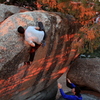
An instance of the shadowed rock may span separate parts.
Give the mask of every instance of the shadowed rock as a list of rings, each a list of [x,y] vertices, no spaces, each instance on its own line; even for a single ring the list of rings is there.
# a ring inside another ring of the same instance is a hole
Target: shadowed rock
[[[98,58],[80,58],[78,59],[72,64],[68,73],[68,77],[75,83],[81,86],[84,86],[96,91],[100,92],[100,59]]]

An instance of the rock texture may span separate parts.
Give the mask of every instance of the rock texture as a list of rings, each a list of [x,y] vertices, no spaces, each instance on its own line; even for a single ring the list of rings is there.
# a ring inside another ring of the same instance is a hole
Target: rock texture
[[[92,89],[93,90],[98,91],[100,94],[100,59],[98,58],[80,58],[78,59],[71,65],[70,70],[69,69],[67,76],[68,74],[68,76],[74,83],[79,85],[82,86],[88,87]]]
[[[57,82],[55,82],[52,84],[47,88],[41,91],[36,94],[35,94],[31,97],[26,99],[29,100],[41,100],[39,99],[44,100],[55,100],[56,99],[57,89]]]
[[[29,11],[27,9],[20,7],[12,5],[10,5],[0,4],[0,23],[10,16],[16,13],[27,11]]]
[[[14,14],[19,12],[20,10],[20,8],[12,5],[10,6],[8,6],[4,4],[0,4],[0,22],[2,22],[4,20],[8,17]]]
[[[78,55],[78,49],[76,45],[73,44],[77,44],[80,46],[79,44],[82,44],[81,41],[77,41],[77,39],[73,39],[76,31],[76,24],[69,22],[67,18],[64,18],[57,14],[53,13],[49,13],[42,10],[38,11],[33,11],[21,13],[17,13],[8,18],[4,21],[1,23],[0,28],[0,100],[32,100],[28,98],[30,98],[37,93],[47,88],[53,84],[66,70],[67,72],[68,67],[73,59]],[[37,21],[37,20],[43,22],[47,35],[46,44],[45,48],[41,47],[37,50],[34,61],[33,61],[32,65],[29,66],[25,65],[21,65],[24,61],[28,60],[29,54],[29,46],[25,45],[23,36],[19,35],[17,31],[18,26],[22,26],[25,28],[30,25],[36,25]],[[45,99],[40,97],[41,98],[35,100],[43,100]],[[73,27],[70,27],[72,23]]]

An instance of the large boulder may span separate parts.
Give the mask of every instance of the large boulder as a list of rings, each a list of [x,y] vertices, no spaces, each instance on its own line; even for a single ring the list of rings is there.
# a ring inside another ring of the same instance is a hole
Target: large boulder
[[[67,75],[72,81],[73,82],[76,84],[81,85],[79,86],[84,86],[96,91],[100,92],[100,58],[79,58],[74,62],[73,63],[70,68]]]
[[[75,40],[73,40],[75,34],[74,32],[76,31],[76,27],[73,27],[73,29],[70,28],[70,23],[67,18],[64,18],[57,14],[40,10],[41,11],[33,11],[21,13],[17,13],[9,17],[4,21],[1,23],[0,28],[0,100],[25,100],[28,98],[30,98],[37,93],[47,88],[57,80],[68,68],[71,62],[78,54],[76,46],[75,47],[74,43],[81,44],[81,40],[80,42]],[[21,65],[24,61],[28,60],[30,47],[24,44],[24,38],[19,33],[18,35],[17,28],[20,26],[24,26],[22,27],[26,28],[30,25],[37,25],[37,21],[42,21],[45,27],[45,29],[47,34],[46,45],[45,47],[41,47],[37,50],[34,61],[33,61],[32,65],[29,66],[25,65]],[[41,100],[44,100],[44,98],[41,98]],[[73,22],[73,26],[75,25]]]

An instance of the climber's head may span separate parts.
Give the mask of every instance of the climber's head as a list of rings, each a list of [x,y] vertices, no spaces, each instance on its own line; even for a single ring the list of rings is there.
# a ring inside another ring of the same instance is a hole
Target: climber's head
[[[72,89],[72,91],[75,95],[79,96],[81,91],[81,90],[77,85],[76,87]]]
[[[24,34],[25,30],[22,26],[19,26],[17,30],[19,33]]]

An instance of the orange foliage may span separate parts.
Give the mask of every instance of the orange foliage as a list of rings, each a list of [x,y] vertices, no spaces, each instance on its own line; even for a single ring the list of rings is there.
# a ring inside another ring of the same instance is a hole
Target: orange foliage
[[[81,5],[79,8],[81,13],[80,14],[80,18],[83,18],[85,16],[91,17],[95,15],[95,14],[94,10],[93,12],[91,8],[86,8]]]
[[[77,7],[80,6],[81,2],[75,2],[71,1],[69,5],[70,6],[72,6],[72,10],[80,9]]]
[[[41,10],[42,5],[38,2],[36,3],[38,10]]]
[[[84,33],[86,34],[84,35],[85,37],[86,38],[90,40],[95,39],[95,30],[91,30],[93,29],[89,30],[87,27],[83,27],[79,30]]]
[[[57,6],[57,8],[60,10],[58,11],[65,12],[65,8],[67,11],[66,4],[65,2],[61,2],[63,3],[59,3]]]
[[[61,12],[66,13],[68,13],[66,12],[73,14],[70,12],[74,12],[74,17],[77,17],[78,20],[82,25],[90,23],[91,20],[89,19],[93,18],[94,14],[95,16],[95,11],[93,11],[93,7],[90,7],[91,3],[88,4],[87,2],[87,6],[89,7],[83,7],[85,6],[81,3],[83,2],[76,2],[72,1],[68,2],[67,1],[58,3],[57,0],[38,0],[39,3],[40,1],[43,5],[44,6],[48,6],[50,10],[51,8],[54,9],[52,8],[56,9]],[[94,6],[94,3],[92,3],[92,6]]]
[[[72,11],[76,12],[76,16],[81,24],[84,25],[88,24],[91,20],[89,20],[93,18],[94,15],[95,17],[95,11],[93,11],[93,7],[84,7],[82,3],[80,2],[73,2],[71,1],[69,5],[70,7],[71,5],[70,13]],[[77,14],[77,12],[78,12],[78,13]]]

